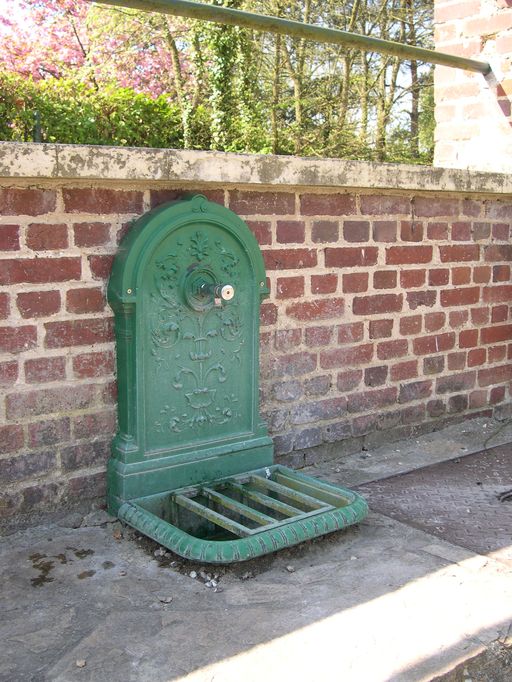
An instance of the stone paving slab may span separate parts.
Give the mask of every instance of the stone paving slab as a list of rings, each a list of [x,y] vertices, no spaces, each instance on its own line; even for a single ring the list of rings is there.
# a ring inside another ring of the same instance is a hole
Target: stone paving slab
[[[504,635],[512,619],[512,579],[503,565],[469,553],[451,554],[451,545],[433,541],[432,536],[385,517],[373,514],[359,527],[252,564],[248,572],[255,577],[242,579],[241,569],[224,569],[219,579],[220,592],[205,587],[202,579],[189,577],[190,565],[169,566],[169,557],[155,558],[152,543],[138,541],[129,530],[120,539],[116,524],[78,529],[50,529],[11,538],[2,553],[2,606],[0,680],[112,681],[223,680],[389,680],[408,682],[426,679]],[[41,563],[45,560],[53,564],[40,584]],[[77,668],[77,661],[85,661],[85,667]]]
[[[245,564],[219,568],[203,567],[180,560],[99,512],[85,520],[83,527],[41,526],[0,539],[0,680],[7,682],[78,681],[103,682],[256,682],[264,681],[426,682],[489,650],[499,642],[507,643],[512,631],[512,578],[509,566],[446,541],[374,511],[357,527]],[[217,588],[206,588],[203,570],[217,572]],[[502,680],[472,676],[473,682]],[[344,462],[332,463],[341,470]]]

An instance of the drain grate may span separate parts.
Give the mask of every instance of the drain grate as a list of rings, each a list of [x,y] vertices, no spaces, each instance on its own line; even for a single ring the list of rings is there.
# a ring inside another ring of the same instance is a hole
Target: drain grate
[[[171,502],[187,510],[238,537],[246,537],[292,522],[348,505],[347,499],[339,494],[329,494],[317,487],[299,482],[280,472],[275,472],[273,479],[252,474],[244,484],[228,481],[213,487],[200,486],[190,496],[182,493],[172,495]],[[336,504],[326,503],[326,497]],[[315,492],[317,496],[313,497],[310,492]]]
[[[496,552],[508,562],[512,561],[512,504],[505,504],[500,501],[500,496],[505,500],[510,491],[512,480],[512,444],[507,444],[397,476],[359,486],[358,490],[368,498],[372,509],[451,542],[481,554]]]
[[[339,530],[359,521],[367,514],[366,501],[353,491],[310,478],[280,465],[271,466],[216,481],[137,499],[123,504],[119,511],[120,518],[184,557],[214,563],[225,563],[253,558],[261,554],[290,546],[322,534]]]

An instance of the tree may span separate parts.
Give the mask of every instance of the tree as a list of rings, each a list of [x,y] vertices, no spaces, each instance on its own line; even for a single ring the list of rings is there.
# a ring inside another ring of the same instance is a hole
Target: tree
[[[24,100],[25,110],[36,105],[44,109],[43,129],[48,138],[64,133],[49,105],[59,83],[75,83],[85,111],[94,91],[105,98],[99,108],[104,112],[108,96],[113,98],[110,121],[113,126],[118,116],[116,88],[149,97],[172,110],[176,128],[172,143],[189,148],[204,148],[248,152],[264,152],[423,162],[431,159],[431,146],[426,132],[432,128],[432,108],[426,93],[431,86],[431,70],[417,62],[294,38],[252,31],[245,28],[196,21],[75,0],[19,0],[20,11],[14,12],[15,0],[4,0],[9,10],[0,27],[0,71],[34,79],[34,88]],[[424,46],[431,40],[432,0],[296,0],[212,0],[217,4]],[[93,117],[94,126],[84,125],[93,141],[112,135],[93,131],[104,115]],[[148,123],[141,121],[141,142],[149,144]],[[118,140],[135,139],[132,134],[115,136]],[[26,115],[20,124],[26,133]],[[79,111],[74,103],[67,111]]]
[[[0,21],[0,62],[5,70],[40,79],[49,77],[60,78],[70,72],[81,70],[88,61],[88,39],[85,28],[85,18],[88,12],[87,4],[72,0],[4,0],[5,12]]]

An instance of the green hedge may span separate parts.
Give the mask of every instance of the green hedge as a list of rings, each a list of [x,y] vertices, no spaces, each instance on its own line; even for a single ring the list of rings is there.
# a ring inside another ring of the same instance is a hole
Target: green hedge
[[[168,96],[164,95],[154,98],[127,88],[108,88],[96,89],[75,79],[49,79],[37,81],[8,72],[0,72],[0,141],[36,141],[56,143],[165,148],[184,148],[183,123],[178,105]],[[269,153],[271,149],[268,130],[268,117],[256,107],[253,111],[243,107],[231,120],[231,138],[222,148],[227,151],[247,153]],[[398,126],[389,132],[386,161],[413,163],[430,163],[433,147],[433,102],[424,98],[420,123],[420,142],[423,150],[418,158],[411,158],[408,129]],[[211,149],[215,144],[215,115],[206,103],[194,109],[187,122],[189,146],[195,149]],[[345,158],[373,160],[374,152],[369,146],[361,143],[355,131],[345,128],[338,136],[339,147],[330,153],[324,149],[319,150],[326,156],[337,154]],[[293,154],[292,122],[281,132],[279,153]],[[307,141],[303,153],[316,156],[317,146],[308,147]],[[427,96],[432,98],[432,88],[426,90]]]
[[[182,129],[178,107],[163,94],[155,99],[127,88],[96,90],[77,81],[52,79],[37,81],[23,78],[13,74],[0,72],[0,140],[29,141],[37,139],[36,120],[40,128],[40,142],[170,148],[179,148],[183,146]],[[205,111],[199,108],[192,123],[202,141],[209,144],[209,121]]]

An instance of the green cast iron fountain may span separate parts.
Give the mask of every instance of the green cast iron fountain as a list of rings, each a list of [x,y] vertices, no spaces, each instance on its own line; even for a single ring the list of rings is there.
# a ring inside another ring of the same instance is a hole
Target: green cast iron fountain
[[[198,195],[160,207],[139,219],[123,241],[115,259],[107,296],[115,314],[119,426],[108,467],[108,504],[110,512],[179,555],[202,562],[225,563],[245,560],[349,526],[365,517],[368,508],[363,498],[349,490],[314,479],[274,463],[272,442],[258,411],[259,341],[259,311],[261,299],[268,294],[263,259],[256,240],[245,223],[231,211]]]

